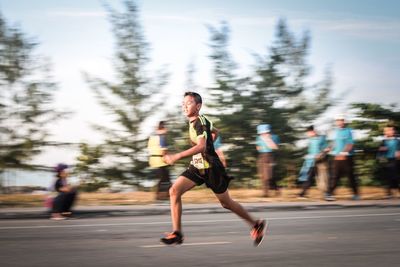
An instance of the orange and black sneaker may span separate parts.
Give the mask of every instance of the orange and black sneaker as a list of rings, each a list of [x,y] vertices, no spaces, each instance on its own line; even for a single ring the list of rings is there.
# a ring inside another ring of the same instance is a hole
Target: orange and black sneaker
[[[254,241],[254,245],[257,246],[259,246],[263,240],[264,239],[265,231],[267,224],[266,225],[266,220],[258,220],[251,230],[251,236]]]
[[[166,233],[165,237],[164,237],[160,239],[161,243],[168,245],[182,244],[184,239],[182,233],[179,231],[173,231],[175,232],[167,233]]]

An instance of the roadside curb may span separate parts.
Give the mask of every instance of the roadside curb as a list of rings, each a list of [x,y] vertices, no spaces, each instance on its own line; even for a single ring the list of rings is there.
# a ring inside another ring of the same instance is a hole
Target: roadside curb
[[[365,208],[376,207],[380,208],[395,207],[400,207],[400,201],[382,201],[366,202],[362,201],[352,202],[347,201],[343,202],[322,202],[314,203],[310,202],[292,203],[243,203],[243,206],[250,212],[286,211],[298,211],[332,209],[355,208]],[[152,205],[124,206],[85,206],[77,207],[74,212],[74,216],[80,218],[107,217],[145,216],[164,215],[170,214],[169,204],[154,204]],[[21,208],[9,209],[0,209],[0,220],[15,219],[45,219],[49,217],[49,211],[43,208]],[[183,206],[183,214],[202,214],[225,213],[229,213],[230,211],[222,208],[219,204],[188,204]]]

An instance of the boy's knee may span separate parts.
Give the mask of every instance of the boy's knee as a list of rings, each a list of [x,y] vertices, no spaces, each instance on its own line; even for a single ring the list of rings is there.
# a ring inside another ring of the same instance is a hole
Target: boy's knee
[[[220,201],[221,206],[226,209],[230,210],[232,205],[231,206],[231,201]]]
[[[169,194],[171,198],[176,198],[181,196],[181,194],[179,190],[174,186],[171,186],[169,190]]]

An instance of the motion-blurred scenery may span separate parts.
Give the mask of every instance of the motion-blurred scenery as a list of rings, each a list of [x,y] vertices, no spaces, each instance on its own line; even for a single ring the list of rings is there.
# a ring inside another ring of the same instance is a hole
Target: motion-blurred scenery
[[[201,111],[218,131],[218,136],[213,134],[214,148],[232,180],[229,186],[230,195],[260,217],[272,217],[264,245],[268,249],[247,251],[239,233],[244,231],[218,205],[218,200],[207,185],[198,186],[183,196],[183,209],[188,221],[187,231],[194,235],[181,266],[225,266],[266,266],[270,258],[271,266],[394,266],[399,262],[400,136],[400,49],[400,4],[395,1],[257,1],[166,1],[154,0],[96,1],[2,0],[0,4],[0,214],[0,253],[7,266],[47,266],[63,257],[62,247],[52,256],[36,253],[26,255],[30,264],[16,257],[10,244],[16,241],[11,233],[20,231],[21,248],[50,245],[53,239],[30,241],[24,239],[38,229],[46,236],[60,238],[51,228],[54,223],[67,233],[65,249],[73,248],[85,234],[88,248],[93,237],[88,231],[80,237],[78,227],[95,228],[98,223],[105,226],[97,232],[108,245],[92,245],[97,259],[90,259],[79,252],[67,252],[69,259],[61,262],[62,267],[82,262],[84,266],[108,266],[112,264],[100,252],[114,253],[113,245],[120,248],[114,261],[117,266],[176,266],[185,253],[169,252],[176,256],[168,259],[168,252],[157,246],[160,222],[169,222],[169,197],[171,185],[193,162],[190,157],[180,159],[172,165],[165,164],[164,156],[190,149],[188,121],[182,113],[182,102],[185,92],[197,92],[203,99]],[[218,225],[200,233],[195,226],[210,223],[212,212]],[[380,230],[368,228],[360,218],[382,225]],[[204,258],[205,253],[215,254],[211,246],[220,247],[214,261]],[[139,230],[141,226],[151,227],[154,221],[155,233]],[[132,256],[122,248],[141,247]],[[209,251],[195,251],[209,241]],[[346,252],[339,249],[342,241],[350,247]],[[136,241],[118,244],[118,237]],[[304,239],[293,228],[311,237]],[[331,208],[349,207],[334,213]],[[237,258],[243,252],[250,260]],[[232,223],[236,229],[225,229],[226,225]],[[293,247],[284,242],[293,238]],[[115,231],[115,225],[128,228]],[[294,218],[293,225],[283,218]],[[217,236],[225,236],[221,242]]]

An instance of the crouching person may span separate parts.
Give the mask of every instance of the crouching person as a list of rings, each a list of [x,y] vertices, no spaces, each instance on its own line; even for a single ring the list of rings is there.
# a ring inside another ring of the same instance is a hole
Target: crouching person
[[[53,202],[52,209],[51,219],[56,220],[62,220],[71,215],[71,209],[76,199],[77,195],[77,189],[69,185],[67,181],[68,173],[68,166],[65,164],[59,164],[55,167],[56,177],[56,181],[54,185],[54,189],[58,192],[58,195],[54,198]]]

